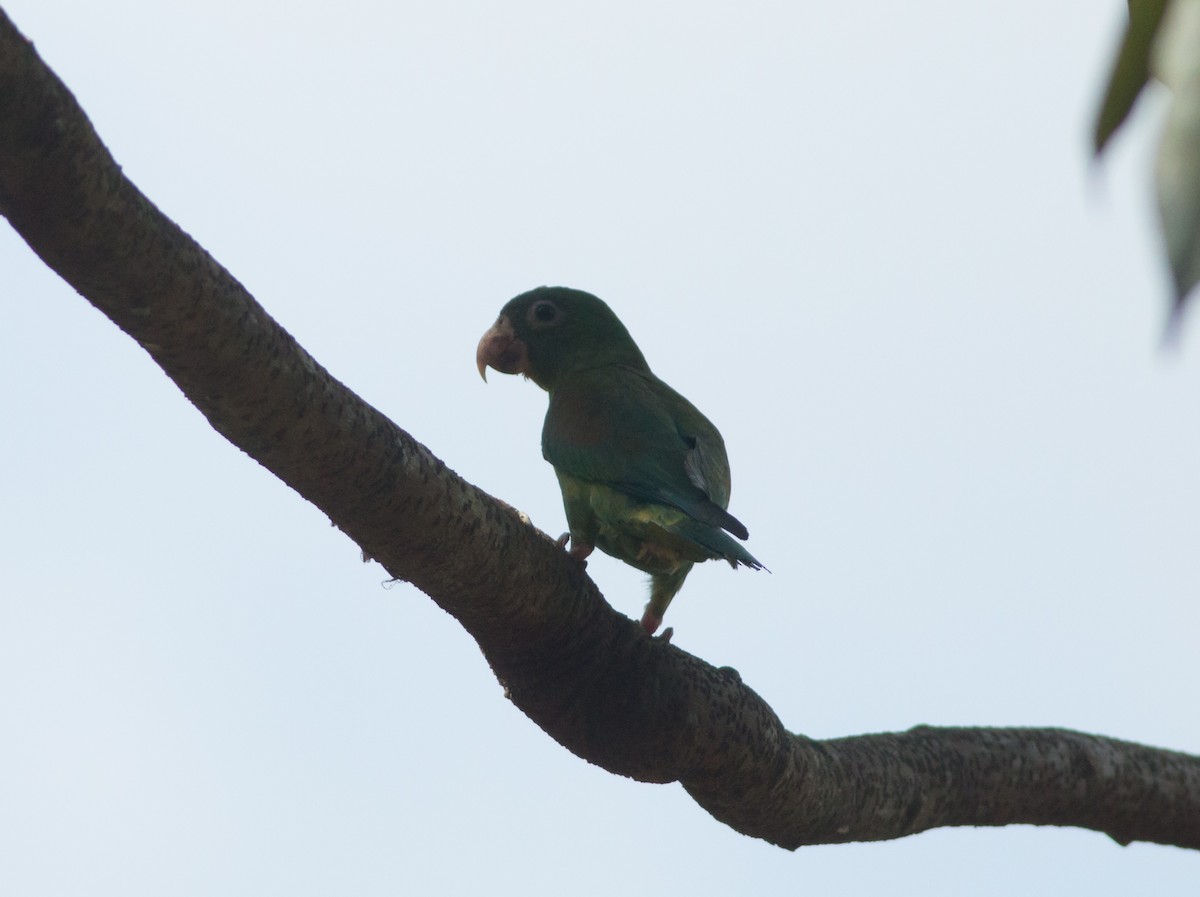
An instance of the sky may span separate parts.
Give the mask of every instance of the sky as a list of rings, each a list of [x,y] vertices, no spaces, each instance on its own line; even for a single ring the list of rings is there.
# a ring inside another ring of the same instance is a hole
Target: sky
[[[1196,706],[1200,503],[1200,321],[1187,319],[1176,347],[1163,348],[1169,284],[1156,231],[1150,172],[1166,97],[1152,90],[1101,165],[1090,160],[1087,134],[1126,10],[1121,0],[867,3],[374,3],[106,3],[6,0],[1,5],[77,97],[129,178],[235,275],[324,366],[476,485],[516,506],[554,536],[566,528],[556,481],[538,448],[545,394],[519,377],[477,377],[474,347],[507,298],[539,284],[565,284],[602,295],[623,319],[655,370],[721,427],[733,465],[732,505],[769,573],[699,566],[666,615],[680,648],[739,673],[799,734],[832,737],[929,725],[1059,726],[1200,753]],[[0,891],[15,895],[181,895],[758,893],[1194,895],[1200,855],[1069,828],[944,829],[892,842],[779,850],[710,819],[677,785],[646,785],[613,776],[565,752],[507,701],[471,638],[421,592],[388,578],[318,512],[215,433],[150,359],[0,225],[0,398],[7,422],[0,446]],[[597,554],[588,569],[613,607],[636,619],[646,599],[643,574]]]

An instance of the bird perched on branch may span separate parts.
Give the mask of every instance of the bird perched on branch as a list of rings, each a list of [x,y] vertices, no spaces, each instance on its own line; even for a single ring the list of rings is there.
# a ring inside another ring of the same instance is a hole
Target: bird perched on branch
[[[569,526],[570,554],[583,562],[595,547],[651,575],[651,594],[641,622],[648,634],[657,631],[667,607],[696,562],[719,559],[756,569],[764,568],[737,540],[749,537],[745,526],[726,511],[730,494],[730,471],[723,440],[716,427],[687,400],[654,375],[623,324],[602,300],[586,292],[560,287],[540,287],[510,300],[477,346],[477,367],[486,381],[486,367],[508,374],[522,374],[550,393],[542,435],[543,454],[558,476]]]

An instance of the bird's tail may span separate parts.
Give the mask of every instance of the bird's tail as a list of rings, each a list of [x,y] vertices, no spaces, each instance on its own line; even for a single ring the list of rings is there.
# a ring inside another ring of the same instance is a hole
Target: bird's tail
[[[757,570],[767,568],[759,561],[739,542],[723,530],[686,517],[668,527],[672,532],[687,539],[711,553],[711,559],[722,559],[727,561],[734,567],[741,565]]]

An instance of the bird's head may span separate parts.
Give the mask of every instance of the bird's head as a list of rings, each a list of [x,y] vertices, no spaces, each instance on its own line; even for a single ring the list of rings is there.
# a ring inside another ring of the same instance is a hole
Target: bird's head
[[[540,287],[513,298],[505,305],[495,323],[483,336],[478,345],[476,359],[479,371],[486,381],[487,366],[506,374],[522,374],[547,390],[552,389],[560,376],[566,372],[613,364],[648,369],[644,358],[622,323],[602,300],[586,292],[562,287]]]

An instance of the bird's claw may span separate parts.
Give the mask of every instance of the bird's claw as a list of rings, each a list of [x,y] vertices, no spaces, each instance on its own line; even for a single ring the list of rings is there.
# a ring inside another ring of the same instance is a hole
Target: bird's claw
[[[561,549],[565,548],[568,542],[572,542],[572,546],[567,552],[572,558],[579,562],[582,567],[586,568],[587,564],[586,558],[592,553],[594,546],[583,542],[579,540],[572,540],[569,532],[562,534],[556,541],[557,547]]]
[[[649,636],[653,636],[662,623],[662,616],[652,610],[648,604],[645,610],[640,623],[643,629]],[[665,634],[669,642],[669,635]]]

